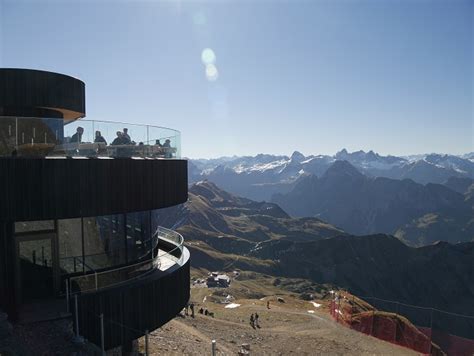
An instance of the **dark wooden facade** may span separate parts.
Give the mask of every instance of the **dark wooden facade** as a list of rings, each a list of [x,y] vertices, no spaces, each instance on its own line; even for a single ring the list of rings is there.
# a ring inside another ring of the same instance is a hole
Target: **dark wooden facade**
[[[164,272],[157,271],[146,278],[118,287],[103,290],[96,293],[78,295],[78,301],[79,311],[78,315],[80,335],[97,345],[101,346],[100,320],[99,316],[103,313],[105,334],[104,338],[106,350],[122,345],[125,345],[138,338],[144,336],[146,330],[152,331],[166,323],[176,316],[189,301],[190,293],[189,283],[190,279],[190,263],[189,258],[182,266],[176,265],[171,269]],[[75,302],[71,299],[71,309]]]
[[[19,221],[57,219],[92,216],[97,216],[138,211],[152,210],[184,203],[187,199],[187,160],[168,160],[150,159],[138,160],[125,158],[121,159],[45,159],[23,158],[0,158],[0,221]]]
[[[34,117],[45,118],[63,118],[67,120],[73,120],[85,116],[85,84],[81,80],[62,74],[46,71],[26,69],[0,68],[0,116]]]
[[[0,308],[9,313],[15,312],[16,301],[15,284],[16,280],[15,267],[15,242],[13,236],[14,223],[10,222],[8,223],[0,222]]]

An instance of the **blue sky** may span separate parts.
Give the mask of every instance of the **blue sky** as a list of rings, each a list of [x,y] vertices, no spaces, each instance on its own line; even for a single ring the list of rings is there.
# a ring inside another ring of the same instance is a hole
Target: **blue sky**
[[[192,158],[265,153],[291,154],[295,149],[307,154],[332,154],[344,147],[350,150],[372,150],[385,154],[407,154],[431,152],[462,153],[474,151],[473,96],[473,24],[474,2],[457,0],[435,1],[420,0],[354,1],[223,1],[200,2],[170,1],[42,1],[0,0],[0,66],[34,68],[60,72],[78,77],[86,82],[87,119],[126,121],[171,127],[181,130],[183,154]],[[201,55],[205,48],[211,48],[216,58],[208,79]]]

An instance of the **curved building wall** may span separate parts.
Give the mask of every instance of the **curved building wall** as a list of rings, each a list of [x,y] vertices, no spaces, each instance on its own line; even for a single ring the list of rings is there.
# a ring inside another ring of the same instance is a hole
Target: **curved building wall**
[[[163,159],[81,159],[69,158],[45,159],[23,158],[0,158],[0,208],[0,220],[5,221],[21,221],[55,219],[105,215],[158,209],[184,203],[187,199],[187,160]]]
[[[97,345],[101,345],[100,320],[99,315],[103,314],[106,329],[104,337],[106,350],[125,344],[145,335],[146,330],[151,332],[174,318],[188,303],[190,296],[190,264],[188,251],[184,248],[184,263],[164,272],[157,271],[146,278],[118,287],[103,290],[96,293],[79,295],[78,299],[79,311],[78,317],[80,334]]]

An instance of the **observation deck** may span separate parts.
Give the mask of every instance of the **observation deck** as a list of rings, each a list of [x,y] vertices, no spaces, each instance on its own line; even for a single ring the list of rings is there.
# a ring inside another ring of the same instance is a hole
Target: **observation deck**
[[[92,120],[85,120],[85,84],[78,79],[62,74],[33,70],[0,68],[0,201],[0,263],[0,308],[6,311],[12,320],[16,320],[22,309],[43,301],[56,301],[72,312],[76,331],[99,346],[101,341],[98,314],[111,321],[105,328],[105,349],[128,345],[147,330],[152,331],[173,318],[186,304],[189,298],[189,253],[180,234],[161,227],[159,209],[187,202],[188,197],[187,162],[181,158],[181,139],[179,131],[154,125]],[[126,325],[136,332],[124,332],[117,324]],[[70,304],[77,299],[78,308]]]

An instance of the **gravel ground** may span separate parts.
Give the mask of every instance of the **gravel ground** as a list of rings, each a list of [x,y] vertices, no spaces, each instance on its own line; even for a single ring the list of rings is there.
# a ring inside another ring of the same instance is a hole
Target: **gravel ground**
[[[328,314],[322,310],[316,310],[307,302],[286,303],[282,305],[274,304],[269,311],[265,306],[266,301],[250,300],[236,301],[242,306],[234,309],[225,309],[222,305],[207,303],[201,305],[216,313],[215,318],[197,314],[195,319],[188,317],[177,317],[162,328],[152,333],[150,339],[150,350],[153,355],[199,355],[210,354],[212,338],[217,340],[217,355],[236,355],[242,344],[246,343],[250,345],[251,355],[408,355],[417,355],[414,351],[391,344],[349,329],[332,321]],[[250,314],[258,311],[260,318],[261,329],[252,329],[248,321]],[[143,338],[139,344],[143,351],[144,343]],[[311,315],[307,310],[315,310]]]
[[[94,347],[88,344],[80,345],[75,344],[72,340],[73,335],[72,330],[72,325],[70,319],[62,319],[62,320],[32,323],[28,324],[18,324],[14,325],[12,335],[4,340],[0,341],[0,355],[42,356],[72,355],[79,356],[91,355],[96,351]]]

